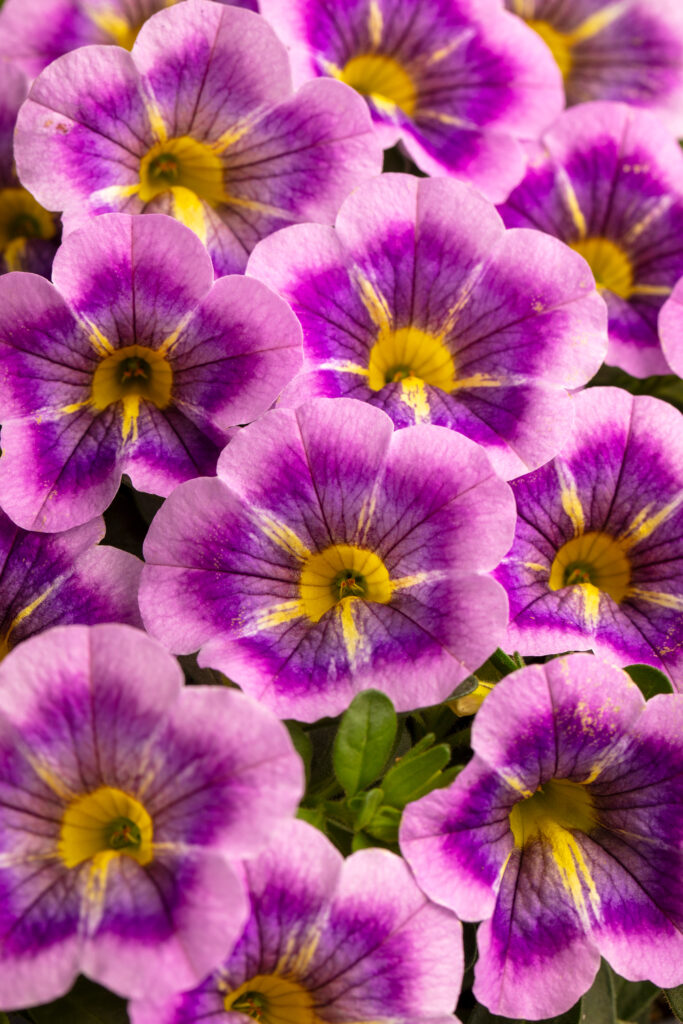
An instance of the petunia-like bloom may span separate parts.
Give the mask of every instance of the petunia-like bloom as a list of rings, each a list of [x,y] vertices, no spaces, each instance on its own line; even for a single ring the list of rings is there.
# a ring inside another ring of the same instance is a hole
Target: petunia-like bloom
[[[366,98],[378,136],[386,148],[399,140],[419,167],[428,174],[454,176],[472,182],[493,201],[501,201],[522,177],[525,162],[520,139],[534,139],[564,108],[561,76],[545,46],[532,31],[502,8],[500,0],[386,0],[348,0],[340,6],[320,0],[261,0],[260,9],[290,49],[296,84],[320,76],[331,76],[351,86]]]
[[[214,473],[218,454],[237,424],[249,422],[268,408],[301,363],[301,331],[292,311],[263,285],[240,275],[214,281],[210,258],[195,234],[166,216],[136,217],[115,214],[95,219],[66,239],[55,260],[52,284],[33,275],[15,274],[0,278],[0,417],[3,423],[0,465],[0,503],[13,520],[26,529],[53,531],[81,524],[102,511],[114,497],[124,471],[139,490],[165,495],[181,480]]]
[[[437,790],[405,808],[400,834],[401,849],[426,894],[465,920],[482,921],[477,933],[479,957],[475,967],[474,994],[491,1012],[509,1018],[542,1019],[566,1012],[590,986],[604,956],[622,978],[670,987],[683,983],[683,695],[660,695],[647,702],[625,673],[583,653],[520,670],[496,685],[477,714],[472,730],[474,757],[448,790]]]
[[[452,914],[426,900],[403,860],[387,850],[363,849],[345,860],[322,833],[302,821],[290,821],[275,829],[268,849],[244,865],[252,912],[233,954],[196,989],[161,1002],[153,994],[128,1006],[132,1024],[202,1024],[209,1019],[216,1024],[247,1024],[254,1019],[265,1024],[319,1024],[366,1021],[375,1024],[458,1024],[452,1012],[457,1001],[463,970],[461,926]]]
[[[18,112],[27,95],[28,83],[22,72],[5,61],[0,61],[0,274],[16,270],[24,270],[48,276],[58,244],[60,231],[57,218],[42,208],[32,195],[20,185],[14,168],[13,135]]]
[[[589,648],[618,666],[644,662],[664,670],[683,690],[683,417],[673,406],[648,396],[635,397],[618,388],[591,388],[576,396],[575,428],[561,454],[546,466],[512,483],[518,514],[514,544],[494,574],[508,591],[510,610],[507,647],[533,656]]]
[[[280,398],[284,404],[297,405],[316,395],[353,397],[383,408],[398,427],[429,422],[458,430],[485,447],[497,472],[509,479],[542,464],[559,451],[573,420],[568,389],[583,386],[598,369],[607,349],[605,308],[585,263],[565,246],[537,231],[506,231],[494,207],[470,186],[451,180],[422,180],[410,175],[384,175],[356,190],[343,204],[334,229],[319,225],[292,226],[261,242],[252,255],[247,270],[280,293],[295,311],[304,329],[304,368]]]
[[[548,45],[563,75],[568,106],[595,100],[622,101],[633,106],[650,108],[668,123],[670,129],[678,134],[683,133],[683,9],[677,0],[572,0],[505,0],[506,6],[525,20]]]
[[[356,692],[371,687],[386,691],[400,711],[436,703],[488,657],[504,634],[508,611],[503,589],[487,575],[509,547],[515,526],[511,490],[493,472],[483,449],[454,432],[429,425],[393,432],[391,420],[382,411],[352,399],[317,399],[296,410],[273,410],[238,434],[221,454],[216,478],[191,481],[174,490],[153,520],[145,544],[140,600],[145,627],[176,653],[200,650],[199,664],[219,669],[281,716],[310,721],[345,710]]]
[[[0,55],[18,65],[31,77],[35,76],[56,58],[76,48],[91,44],[112,44],[131,49],[144,22],[155,13],[183,0],[5,0],[0,15]],[[217,0],[217,2],[257,10],[256,0]]]
[[[119,622],[142,627],[137,599],[142,562],[131,554],[109,546],[95,546],[106,532],[102,517],[63,533],[53,534],[29,532],[18,527],[0,509],[0,659],[23,640],[52,626],[76,623],[89,625],[102,622]]]
[[[183,686],[179,664],[143,632],[120,625],[58,627],[23,643],[0,665],[0,934],[3,953],[0,965],[0,1006],[7,1009],[51,1001],[69,989],[79,971],[123,996],[141,997],[153,990],[159,997],[195,986],[231,952],[247,919],[248,898],[233,861],[259,853],[277,824],[294,813],[302,788],[302,766],[284,727],[268,711],[238,692],[223,687]]]
[[[658,324],[664,357],[671,368],[679,377],[683,377],[683,277],[674,288],[670,297],[664,304],[660,312]]]
[[[274,230],[299,221],[331,223],[345,195],[364,180],[380,172],[382,156],[365,102],[350,89],[334,82],[313,82],[293,94],[287,52],[264,19],[251,12],[205,0],[188,0],[151,17],[142,27],[131,53],[116,47],[84,47],[58,58],[36,80],[18,117],[15,150],[21,182],[48,208],[62,211],[66,232],[93,215],[109,212],[169,214],[190,227],[208,247],[217,276],[243,271],[255,243]]]
[[[683,155],[676,140],[654,115],[616,103],[591,103],[567,110],[536,147],[525,177],[500,210],[507,227],[533,227],[559,237],[587,260],[608,307],[610,343],[606,361],[638,377],[670,372],[659,343],[657,321],[659,311],[683,272]]]

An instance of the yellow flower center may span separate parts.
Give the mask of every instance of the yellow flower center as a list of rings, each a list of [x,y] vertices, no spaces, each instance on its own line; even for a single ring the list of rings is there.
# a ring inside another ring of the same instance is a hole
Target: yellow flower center
[[[537,838],[551,838],[557,829],[575,829],[588,834],[597,822],[597,816],[590,796],[585,785],[565,779],[553,779],[541,786],[537,792],[516,804],[512,809],[509,816],[510,824],[515,843],[520,848]]]
[[[105,864],[114,856],[129,856],[144,866],[153,859],[152,844],[153,829],[151,818],[141,803],[120,789],[105,786],[73,800],[67,807],[62,820],[58,851],[60,858],[67,868],[71,868],[90,860]]]
[[[626,595],[631,577],[631,567],[623,546],[616,540],[607,534],[598,531],[594,531],[574,537],[560,548],[553,561],[549,579],[549,588],[554,591],[576,585],[592,586],[607,594],[617,603],[621,602]]]
[[[352,57],[345,65],[338,76],[344,82],[363,95],[371,97],[379,105],[391,104],[397,106],[408,116],[413,115],[417,105],[417,87],[412,77],[401,64],[391,57],[376,52]]]
[[[356,599],[387,604],[391,597],[391,585],[388,571],[380,558],[372,551],[350,545],[332,545],[323,551],[309,556],[304,564],[299,582],[300,596],[306,614],[311,621],[318,622],[326,612],[344,600]]]
[[[313,1000],[309,992],[296,982],[276,975],[257,975],[232,992],[228,993],[224,999],[225,1012],[240,1012],[263,1024],[320,1024],[314,1010]]]
[[[171,190],[185,189],[208,202],[222,202],[225,197],[223,182],[223,165],[219,157],[211,147],[188,136],[181,136],[156,143],[142,159],[140,166],[140,180],[139,197],[144,202],[149,202],[158,195]]]
[[[412,326],[392,330],[381,331],[377,341],[370,350],[368,383],[371,390],[378,391],[389,383],[398,382],[411,378],[450,392],[455,387],[455,368],[453,358],[449,350],[439,337]]]
[[[53,238],[56,233],[54,216],[40,206],[29,192],[21,187],[0,189],[0,249],[9,271],[21,270],[27,240],[36,238],[47,239]]]
[[[594,237],[572,242],[570,247],[586,259],[594,275],[598,289],[610,291],[624,299],[629,299],[633,291],[634,277],[633,267],[626,253],[616,244],[608,239],[600,237]]]
[[[546,21],[533,19],[529,19],[527,23],[543,40],[551,50],[552,54],[562,73],[563,77],[567,77],[571,70],[572,64],[572,37],[558,31]]]
[[[155,350],[139,345],[132,345],[117,350],[103,358],[96,368],[92,384],[91,403],[97,410],[103,410],[115,402],[122,401],[124,414],[123,437],[127,437],[136,423],[141,399],[148,400],[162,410],[170,404],[173,378],[171,366],[165,357]]]

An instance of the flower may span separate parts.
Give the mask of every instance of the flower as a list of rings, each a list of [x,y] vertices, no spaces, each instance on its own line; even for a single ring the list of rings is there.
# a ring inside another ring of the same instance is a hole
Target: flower
[[[49,534],[25,531],[18,527],[0,509],[0,658],[25,639],[54,625],[77,623],[120,622],[135,626],[142,626],[137,601],[137,593],[142,562],[129,553],[108,546],[95,546],[106,532],[102,517],[63,533]]]
[[[650,108],[668,123],[670,129],[679,135],[683,130],[681,107],[683,100],[683,15],[677,2],[652,5],[651,0],[629,0],[618,2],[594,0],[505,0],[507,7],[526,21],[548,45],[563,75],[568,105],[597,100],[622,101],[636,107]]]
[[[609,344],[606,360],[639,377],[670,372],[659,343],[657,321],[659,311],[683,272],[683,156],[676,140],[654,115],[621,104],[592,102],[567,111],[542,138],[522,182],[499,211],[508,227],[534,227],[560,238],[588,261],[609,310]]]
[[[14,168],[13,137],[18,111],[25,99],[28,89],[26,78],[19,69],[4,61],[0,65],[0,273],[21,270],[48,276],[59,241],[60,231],[56,217],[45,210],[26,189],[21,187]]]
[[[429,422],[456,429],[484,446],[497,472],[509,479],[543,464],[559,450],[573,419],[568,389],[583,386],[601,365],[606,349],[606,312],[585,264],[564,246],[536,231],[506,231],[493,206],[470,187],[452,180],[421,180],[409,175],[384,175],[356,189],[341,207],[335,229],[316,225],[292,226],[261,242],[250,258],[247,271],[280,293],[295,310],[304,330],[304,367],[281,398],[281,404],[298,405],[316,395],[356,397],[384,409],[398,427]]]
[[[140,997],[152,990],[160,996],[195,985],[231,951],[248,915],[247,897],[233,861],[258,853],[279,821],[294,813],[302,788],[302,767],[284,727],[262,708],[239,693],[221,687],[183,686],[180,667],[155,641],[126,625],[57,627],[25,642],[0,664],[0,934],[4,951],[0,968],[0,1006],[9,1009],[50,1001],[67,991],[80,971],[123,996]]]
[[[455,432],[429,425],[393,432],[390,419],[380,410],[351,399],[318,399],[297,410],[273,410],[235,436],[219,459],[216,478],[191,481],[175,489],[153,520],[145,544],[140,599],[145,627],[176,653],[200,649],[199,664],[219,669],[281,716],[308,721],[344,711],[357,691],[370,687],[386,691],[400,711],[438,702],[496,649],[508,617],[503,591],[487,574],[509,547],[513,530],[512,497],[506,484],[494,475],[483,449]]]
[[[193,1024],[205,1021],[259,1020],[265,1024],[319,1024],[338,1021],[371,1021],[381,1024],[458,1024],[451,1014],[457,1000],[463,969],[461,925],[451,914],[429,902],[419,890],[403,860],[386,850],[365,849],[344,860],[324,835],[303,821],[290,821],[275,830],[270,847],[244,866],[251,906],[250,918],[232,955],[196,989],[161,1002],[153,994],[128,1006],[132,1024]]]
[[[563,1013],[590,987],[603,955],[620,975],[631,981],[647,980],[668,988],[683,983],[683,696],[668,694],[645,701],[627,674],[589,655],[576,654],[515,672],[496,685],[477,714],[472,731],[474,757],[448,790],[437,790],[405,808],[400,835],[401,849],[426,894],[467,920],[485,920],[478,930],[479,958],[475,967],[474,995],[493,1013],[512,1018],[540,1019]]]
[[[145,22],[130,53],[115,47],[82,47],[53,62],[35,81],[18,118],[15,151],[21,181],[46,207],[62,210],[67,233],[94,215],[109,212],[170,214],[192,229],[208,247],[217,276],[243,271],[255,242],[278,228],[299,221],[331,222],[348,190],[381,170],[381,154],[365,103],[348,88],[332,82],[312,83],[292,95],[288,54],[263,18],[247,11],[206,0],[191,0],[160,12]]]
[[[421,0],[418,6],[411,0],[348,0],[342,5],[330,5],[321,0],[261,0],[260,9],[290,49],[296,83],[320,76],[331,76],[351,86],[367,99],[377,133],[386,148],[399,140],[421,169],[431,175],[452,175],[472,182],[493,201],[501,201],[521,178],[525,162],[519,140],[535,138],[563,109],[561,78],[545,47],[540,45],[537,36],[504,10],[497,0]]]
[[[664,357],[670,367],[679,377],[683,377],[683,309],[683,280],[677,283],[673,290],[671,295],[665,302],[660,311],[658,325]]]
[[[292,311],[262,284],[236,275],[214,282],[210,258],[194,234],[170,218],[159,216],[141,218],[115,214],[95,219],[66,239],[55,260],[54,286],[29,274],[0,277],[0,350],[3,451],[0,461],[0,505],[24,529],[55,531],[85,522],[109,505],[125,471],[139,490],[166,495],[180,480],[214,472],[218,454],[235,427],[257,416],[269,406],[300,364],[300,330]]]
[[[673,406],[648,396],[635,397],[618,388],[591,388],[577,395],[575,427],[560,455],[546,466],[512,483],[519,513],[514,543],[494,574],[507,590],[510,601],[510,621],[506,645],[526,655],[543,655],[588,647],[615,664],[648,663],[668,673],[679,688],[683,683],[683,417]]]
[[[20,66],[29,76],[34,77],[58,57],[78,47],[90,44],[112,44],[131,49],[144,22],[155,13],[171,6],[180,0],[135,0],[132,4],[127,0],[5,0],[0,16],[0,55]],[[217,0],[217,2],[255,10],[257,0]]]

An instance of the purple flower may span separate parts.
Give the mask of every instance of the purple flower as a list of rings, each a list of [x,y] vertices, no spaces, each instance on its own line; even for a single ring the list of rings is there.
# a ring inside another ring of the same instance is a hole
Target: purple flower
[[[505,0],[506,6],[525,20],[548,45],[563,75],[568,106],[594,100],[622,101],[633,106],[650,108],[666,121],[673,132],[683,133],[683,10],[677,0],[666,0],[654,3],[650,0],[628,0],[617,2],[597,0]]]
[[[506,231],[493,206],[472,188],[451,180],[421,180],[409,175],[384,175],[354,191],[341,207],[335,228],[315,225],[291,226],[259,244],[250,259],[247,271],[276,289],[295,310],[304,330],[304,368],[282,395],[282,403],[295,406],[317,395],[354,397],[384,409],[398,427],[428,422],[456,429],[484,446],[497,472],[509,479],[540,465],[557,453],[572,423],[572,408],[567,389],[581,387],[598,370],[607,349],[605,309],[585,264],[564,246],[536,231]]]
[[[374,136],[366,105],[353,91],[334,82],[315,82],[292,94],[288,54],[264,19],[248,11],[205,0],[191,0],[158,13],[145,23],[130,53],[116,47],[83,47],[56,60],[37,78],[19,116],[16,139],[16,160],[22,182],[48,207],[62,211],[67,232],[93,215],[110,212],[171,214],[193,230],[208,247],[217,276],[242,271],[256,242],[280,227],[301,221],[331,222],[348,190],[381,170],[381,150]]]
[[[131,49],[144,22],[154,14],[183,0],[115,0],[5,0],[0,16],[0,55],[20,66],[32,78],[58,57],[78,47],[90,44],[112,44]],[[217,0],[217,2],[253,10],[257,8],[256,0]]]
[[[472,182],[494,201],[501,201],[521,178],[525,160],[519,140],[535,138],[564,108],[561,78],[548,52],[534,33],[502,8],[499,0],[347,0],[342,4],[330,4],[322,0],[262,0],[259,7],[291,50],[295,79],[298,83],[320,76],[331,76],[350,85],[367,99],[377,133],[385,148],[400,141],[421,169],[431,175],[451,175]]]
[[[182,674],[175,660],[141,632],[119,624],[89,627],[73,626],[51,630],[24,643],[0,665],[0,930],[3,952],[0,967],[0,1006],[9,1009],[50,1001],[69,989],[79,971],[124,996],[140,997],[153,990],[160,997],[196,984],[231,952],[247,918],[247,897],[232,860],[257,854],[278,822],[292,814],[301,795],[302,769],[285,729],[267,711],[237,692],[221,687],[182,686]]]
[[[591,388],[576,396],[575,428],[561,454],[546,466],[512,483],[519,513],[514,544],[494,574],[508,592],[511,618],[506,645],[527,655],[543,655],[588,647],[615,664],[647,663],[666,671],[680,689],[683,685],[683,417],[673,406],[648,396],[635,397],[618,388]]]
[[[660,308],[683,273],[683,155],[676,140],[654,115],[619,104],[591,103],[567,111],[545,135],[534,152],[525,178],[500,210],[507,227],[536,227],[563,240],[588,261],[608,308],[610,342],[606,361],[638,377],[670,372],[659,343],[657,321]]]
[[[49,531],[79,525],[102,511],[111,501],[125,471],[139,490],[166,495],[179,481],[214,472],[218,454],[236,425],[253,419],[267,409],[300,364],[300,328],[288,306],[259,282],[233,275],[214,282],[209,255],[194,234],[170,218],[112,215],[94,220],[66,240],[55,259],[53,285],[30,274],[0,277],[0,404],[3,427],[0,466],[0,504],[23,528]]]
[[[243,866],[252,907],[249,920],[233,953],[200,987],[162,1002],[151,995],[128,1006],[132,1024],[195,1024],[258,1020],[268,1024],[315,1024],[319,1022],[371,1021],[375,1024],[458,1024],[451,1014],[457,1000],[463,969],[461,925],[450,913],[430,903],[419,890],[403,860],[386,850],[364,849],[345,860],[319,831],[299,820],[278,827],[267,850]]]
[[[27,190],[21,187],[14,168],[13,137],[17,115],[28,91],[28,84],[22,72],[7,62],[0,61],[0,274],[21,269],[48,277],[58,244],[60,231],[56,217],[44,209]]]
[[[344,711],[357,691],[370,687],[386,691],[400,711],[441,701],[497,647],[508,617],[503,590],[487,575],[510,545],[514,521],[509,487],[493,473],[483,449],[457,433],[435,426],[418,426],[394,433],[390,419],[380,410],[351,399],[318,399],[296,410],[273,410],[238,434],[220,456],[217,479],[194,480],[175,489],[155,517],[147,537],[140,600],[145,626],[174,652],[200,651],[199,664],[219,669],[282,716],[308,721]]]
[[[29,637],[54,625],[120,622],[135,626],[142,626],[137,600],[137,593],[142,563],[131,554],[108,546],[95,546],[105,533],[104,521],[100,517],[64,533],[52,534],[29,532],[17,527],[0,509],[0,657]]]
[[[660,312],[658,323],[664,357],[671,368],[679,377],[683,377],[683,278],[674,288],[670,297],[664,304]]]
[[[405,809],[400,838],[402,850],[425,893],[466,920],[485,920],[478,930],[479,958],[475,967],[474,995],[495,1014],[513,1018],[540,1019],[563,1013],[590,987],[603,955],[622,977],[672,988],[683,981],[683,695],[663,695],[646,702],[626,674],[589,655],[576,654],[516,672],[495,686],[475,718],[471,736],[475,756],[448,790],[436,790]]]

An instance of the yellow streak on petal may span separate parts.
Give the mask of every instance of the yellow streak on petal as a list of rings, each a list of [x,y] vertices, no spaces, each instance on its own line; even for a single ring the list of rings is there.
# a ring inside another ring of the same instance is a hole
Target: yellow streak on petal
[[[218,154],[223,154],[229,147],[242,139],[258,122],[258,118],[251,118],[249,119],[245,118],[223,133],[215,142],[211,144],[211,148]]]
[[[321,932],[319,928],[310,929],[309,935],[302,939],[298,934],[289,936],[284,952],[279,959],[275,968],[274,973],[281,976],[301,977],[305,974],[313,959],[321,938]]]
[[[579,584],[580,592],[583,604],[583,613],[585,622],[587,627],[592,630],[597,627],[599,616],[599,608],[601,596],[601,592],[598,587],[590,583]]]
[[[279,603],[261,611],[250,621],[239,629],[239,637],[251,636],[263,631],[271,629],[305,615],[305,608],[302,601],[294,599]]]
[[[457,38],[446,45],[433,52],[424,62],[426,66],[430,66],[445,59],[453,53],[462,43],[462,38]]]
[[[392,592],[407,589],[425,582],[432,582],[446,578],[446,573],[442,570],[426,570],[412,575],[399,578],[390,581],[391,588]]]
[[[391,313],[386,299],[373,285],[369,279],[358,270],[355,277],[361,300],[374,324],[379,328],[387,332],[391,331]]]
[[[426,109],[419,112],[420,118],[428,118],[449,126],[467,129],[471,128],[471,124],[462,118],[441,111]]]
[[[608,5],[590,16],[567,36],[571,46],[585,41],[607,28],[632,6],[632,0],[616,0],[616,2]]]
[[[670,296],[673,287],[661,285],[663,286],[642,284],[640,285],[633,285],[631,289],[631,295]]]
[[[347,596],[336,605],[336,611],[342,631],[342,635],[351,667],[355,668],[358,662],[357,655],[364,645],[362,636],[358,629],[354,616],[354,606],[359,599]]]
[[[113,354],[115,350],[111,343],[102,333],[97,326],[84,316],[81,323],[88,334],[88,339],[93,346],[97,354],[102,357]]]
[[[547,565],[542,565],[538,563],[529,562],[525,562],[521,564],[526,568],[532,571],[544,572],[548,572],[549,570]]]
[[[53,773],[50,767],[42,763],[39,759],[29,752],[25,750],[22,751],[24,758],[28,761],[36,775],[61,799],[65,801],[70,801],[74,799],[75,795],[64,782]]]
[[[633,547],[649,536],[675,513],[683,502],[683,491],[677,497],[655,514],[651,514],[653,503],[642,509],[623,533],[618,539],[627,550]]]
[[[359,515],[356,534],[358,539],[359,546],[363,546],[370,528],[376,507],[377,496],[376,487],[372,494],[363,501]]]
[[[331,370],[336,372],[349,373],[367,377],[369,376],[369,369],[353,362],[349,360],[339,360],[331,359],[319,365],[319,368],[325,370]]]
[[[166,356],[173,347],[177,341],[179,336],[194,315],[194,309],[183,317],[171,334],[164,339],[158,350],[159,355]]]
[[[123,405],[122,438],[125,442],[132,435],[132,441],[135,442],[138,438],[138,421],[140,406],[140,395],[127,395],[121,399]]]
[[[580,239],[586,238],[587,233],[587,224],[572,183],[567,173],[564,168],[557,168],[555,174],[557,184],[564,200]]]
[[[129,185],[115,185],[106,187],[93,192],[90,197],[89,204],[92,208],[100,203],[112,204],[119,200],[131,197],[138,194],[140,189],[140,182]]]
[[[382,12],[377,1],[378,0],[371,0],[369,5],[368,20],[368,30],[372,46],[376,49],[380,48],[382,40],[383,24]]]
[[[173,199],[173,216],[197,235],[204,245],[206,244],[207,236],[207,227],[203,201],[191,190],[182,186],[174,186],[170,189]]]
[[[559,825],[547,823],[545,834],[551,845],[553,859],[559,871],[564,888],[569,893],[585,928],[590,926],[589,915],[585,897],[584,886],[587,891],[591,907],[595,916],[599,916],[600,900],[595,883],[578,844],[571,832]]]
[[[61,578],[52,583],[47,589],[19,612],[12,620],[7,631],[2,639],[0,647],[0,658],[8,653],[9,645],[9,638],[16,627],[33,613],[60,584],[62,582]]]
[[[525,787],[521,781],[513,776],[502,775],[503,780],[512,788],[526,798],[530,797],[534,795],[534,791]]]
[[[254,520],[256,524],[266,536],[280,548],[303,562],[309,558],[311,553],[292,529],[285,524],[275,518],[263,513],[257,513]]]
[[[401,382],[401,401],[409,407],[413,413],[414,419],[416,424],[428,422],[430,410],[429,401],[424,381],[416,377],[406,377]]]
[[[145,98],[145,107],[152,132],[158,142],[165,142],[168,138],[168,133],[158,106],[153,97],[148,94]]]
[[[667,215],[674,201],[673,196],[664,196],[652,207],[644,217],[632,224],[627,232],[622,236],[622,242],[627,245],[632,245],[643,232],[651,226],[654,221],[659,220]],[[650,168],[645,165],[636,165],[625,164],[621,166],[623,172],[646,173]]]
[[[634,597],[658,606],[683,612],[683,598],[666,592],[651,591],[635,587],[631,587],[627,593],[627,597]]]
[[[292,223],[297,222],[297,218],[292,213],[292,212],[282,208],[254,200],[238,197],[226,194],[222,201],[226,204],[235,206],[257,212],[274,216]]]
[[[451,390],[482,387],[487,388],[494,387],[498,387],[502,385],[503,381],[485,373],[478,373],[468,378],[456,379],[453,384]]]
[[[574,528],[574,536],[583,535],[585,524],[584,514],[578,494],[576,484],[570,470],[556,461],[555,466],[561,490],[561,499],[563,509],[569,518]]]

